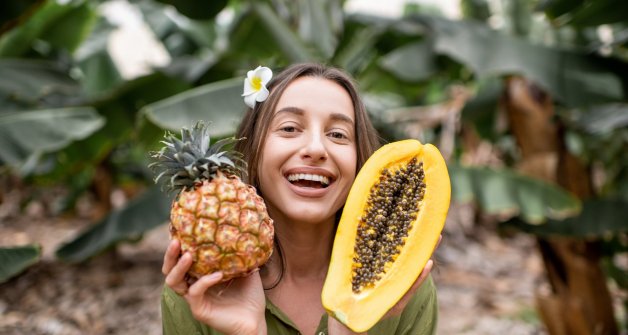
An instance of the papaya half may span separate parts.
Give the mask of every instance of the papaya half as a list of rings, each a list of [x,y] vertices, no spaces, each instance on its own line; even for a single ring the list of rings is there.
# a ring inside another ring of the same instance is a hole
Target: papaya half
[[[354,331],[363,332],[375,325],[403,296],[417,279],[433,252],[443,228],[449,207],[451,190],[447,167],[439,150],[431,144],[422,144],[416,140],[403,140],[382,146],[367,161],[359,172],[351,188],[339,222],[333,246],[330,264],[322,292],[322,304],[329,314]]]

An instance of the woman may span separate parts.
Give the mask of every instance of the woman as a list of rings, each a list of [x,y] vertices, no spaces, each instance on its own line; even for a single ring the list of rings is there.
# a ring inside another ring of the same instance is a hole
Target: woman
[[[180,255],[179,243],[173,240],[165,254],[163,271],[166,276],[162,304],[164,334],[355,334],[336,320],[327,316],[321,303],[321,292],[329,264],[338,218],[357,172],[378,145],[378,138],[351,79],[342,71],[317,64],[299,64],[288,68],[268,83],[268,99],[249,108],[239,128],[237,138],[245,138],[237,146],[248,162],[248,182],[255,186],[264,199],[275,226],[276,247],[270,261],[257,272],[226,284],[218,284],[223,274],[217,273],[204,276],[189,287],[184,276],[192,262],[190,254]],[[432,334],[436,328],[437,305],[435,288],[429,276],[432,265],[431,259],[411,289],[368,334]]]

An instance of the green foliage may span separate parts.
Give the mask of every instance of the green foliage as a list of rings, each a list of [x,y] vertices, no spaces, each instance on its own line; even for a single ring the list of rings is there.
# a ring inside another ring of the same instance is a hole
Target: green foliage
[[[22,1],[6,1],[0,2],[0,26],[12,26],[18,24],[20,17],[29,11],[32,10],[42,2],[41,0],[24,0]]]
[[[613,103],[609,104],[605,104],[579,109],[573,111],[574,125],[580,129],[582,129],[588,133],[600,136],[611,133],[616,130],[628,127],[628,104],[624,103]]]
[[[52,108],[76,105],[80,101],[81,89],[79,83],[69,75],[67,67],[54,61],[44,60],[0,58],[0,114],[22,110]]]
[[[487,0],[461,0],[461,9],[463,14],[465,18],[469,18],[484,22],[488,20],[492,14]]]
[[[140,238],[142,234],[148,230],[164,223],[168,220],[170,205],[172,200],[164,195],[158,188],[154,187],[129,203],[125,208],[114,210],[101,221],[82,232],[79,236],[60,247],[56,252],[57,257],[67,262],[78,262],[83,261],[103,251],[121,241],[127,241]]]
[[[503,84],[501,79],[497,77],[489,77],[475,82],[471,89],[475,90],[475,95],[465,105],[461,113],[463,121],[474,125],[480,136],[489,140],[492,142],[497,140],[500,135],[495,129],[496,120],[497,116],[495,112],[498,108],[499,102],[504,90]]]
[[[123,80],[108,51],[108,40],[114,29],[104,18],[100,17],[95,21],[94,28],[89,35],[85,36],[81,44],[74,54],[75,65],[80,72],[78,80],[81,83],[82,91],[86,99],[96,99],[100,96],[108,94],[109,92],[122,84]]]
[[[123,78],[108,48],[114,28],[98,8],[109,1],[49,1],[5,2],[0,7],[0,22],[13,22],[0,33],[0,166],[25,175],[36,171],[39,177],[67,185],[72,190],[63,207],[70,207],[81,194],[89,190],[97,169],[106,167],[116,183],[130,177],[137,186],[152,183],[145,170],[148,151],[156,147],[165,130],[176,131],[199,120],[211,121],[214,138],[232,135],[244,109],[240,90],[246,71],[262,64],[276,70],[295,62],[318,61],[344,68],[356,78],[373,119],[387,140],[405,136],[401,124],[387,121],[394,111],[445,102],[449,86],[462,85],[473,94],[459,118],[497,148],[510,140],[510,134],[497,127],[505,77],[523,75],[545,89],[555,99],[556,121],[564,125],[569,150],[606,177],[597,197],[582,204],[562,188],[516,174],[508,164],[518,163],[516,152],[505,160],[506,168],[464,167],[458,163],[464,153],[458,147],[449,163],[455,201],[473,201],[485,212],[521,222],[518,228],[533,234],[554,234],[583,238],[615,238],[627,234],[619,219],[627,217],[623,205],[628,199],[628,140],[626,110],[628,95],[628,52],[626,48],[626,2],[622,0],[544,0],[535,9],[548,19],[532,18],[533,1],[510,1],[501,12],[492,12],[487,0],[462,0],[467,20],[448,20],[428,7],[408,7],[404,17],[397,19],[342,12],[343,0],[241,1],[144,0],[131,2],[170,58],[170,63],[138,78]],[[135,240],[146,231],[167,221],[170,200],[153,188],[114,211],[56,251],[60,259],[81,262],[124,241]],[[27,259],[16,257],[5,262],[13,269],[22,269],[34,260],[31,247]],[[428,139],[437,139],[445,131],[437,122],[424,129]],[[597,28],[604,22],[613,33],[610,41],[601,39]],[[497,17],[505,24],[497,28],[487,24]],[[609,255],[626,251],[609,244]],[[623,274],[610,266],[609,274]]]
[[[23,23],[6,32],[0,36],[0,57],[17,57],[25,55],[35,46],[39,39],[44,37],[49,30],[56,26],[65,27],[64,20],[68,18],[65,16],[75,11],[77,7],[89,6],[85,1],[75,0],[62,4],[58,1],[45,1],[32,12],[30,16],[23,18]],[[69,41],[63,46],[76,46],[79,38],[76,33],[85,34],[81,27],[76,27],[64,41]],[[84,24],[89,24],[89,19],[81,21],[79,17],[79,21]],[[81,17],[90,16],[82,14]]]
[[[393,74],[398,78],[402,80],[413,82],[428,80],[437,70],[436,60],[434,56],[433,44],[428,41],[421,41],[406,45],[394,50],[386,55],[382,56],[380,63],[382,67]]]
[[[73,6],[69,6],[68,11],[56,19],[54,23],[46,27],[46,28],[38,38],[46,42],[52,48],[73,52],[82,44],[86,37],[90,35],[91,31],[98,19],[98,15],[90,2],[83,2]]]
[[[454,165],[449,165],[450,177],[452,181],[452,198],[459,202],[476,202],[484,212],[506,218],[517,216],[526,222],[535,226],[545,222],[549,219],[557,219],[569,217],[579,213],[581,209],[580,201],[572,195],[559,187],[550,184],[543,181],[517,174],[509,170],[498,170],[486,168],[466,167]]]
[[[3,283],[20,273],[33,264],[39,261],[41,253],[41,247],[38,245],[27,245],[25,246],[0,248],[0,283]]]
[[[628,11],[628,2],[621,0],[606,0],[602,1],[594,0],[545,0],[540,8],[546,12],[549,17],[555,19],[563,21],[563,24],[570,24],[578,27],[587,26],[597,26],[605,24],[616,23],[620,22],[627,23],[628,19],[626,15]]]
[[[519,220],[515,219],[508,221],[508,225],[532,234],[542,236],[574,237],[580,239],[603,239],[609,236],[628,233],[628,227],[625,220],[628,215],[628,202],[620,200],[606,199],[593,199],[584,202],[582,212],[577,216],[564,218],[562,220],[550,219],[543,225],[531,225]]]
[[[233,79],[209,84],[192,89],[144,107],[141,111],[149,120],[161,128],[176,131],[183,127],[189,127],[200,120],[213,120],[212,135],[219,137],[233,134],[244,112],[241,95],[242,85],[242,79]]]
[[[435,34],[434,50],[438,53],[446,55],[470,68],[477,77],[516,75],[522,75],[535,81],[563,103],[569,106],[583,106],[612,101],[622,101],[625,97],[621,79],[613,68],[607,67],[600,57],[575,51],[547,47],[530,43],[525,40],[496,32],[483,25],[473,22],[457,22],[431,17],[416,17],[417,21],[429,27]]]
[[[192,19],[196,20],[213,19],[218,13],[224,9],[228,2],[228,0],[216,0],[208,2],[201,2],[193,0],[157,0],[160,2],[174,6],[180,13]]]
[[[67,146],[70,142],[88,137],[104,125],[105,120],[91,107],[76,107],[72,108],[65,108],[42,110],[25,111],[10,113],[0,114],[0,145],[3,149],[0,153],[0,162],[10,165],[26,174],[34,170],[39,156],[44,153],[57,151]]]
[[[321,59],[314,55],[304,42],[288,25],[287,23],[278,16],[268,4],[263,3],[253,2],[253,8],[256,14],[260,17],[262,24],[267,30],[270,36],[276,43],[283,54],[290,63],[294,63],[319,60]]]

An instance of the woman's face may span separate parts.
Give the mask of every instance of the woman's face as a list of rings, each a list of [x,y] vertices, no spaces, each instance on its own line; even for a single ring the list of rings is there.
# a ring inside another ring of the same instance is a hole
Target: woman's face
[[[265,141],[258,171],[260,186],[271,216],[275,220],[284,220],[317,223],[333,219],[336,213],[343,205],[356,175],[356,158],[355,115],[351,98],[343,88],[334,82],[326,79],[314,77],[301,77],[292,82],[285,90],[278,102]]]

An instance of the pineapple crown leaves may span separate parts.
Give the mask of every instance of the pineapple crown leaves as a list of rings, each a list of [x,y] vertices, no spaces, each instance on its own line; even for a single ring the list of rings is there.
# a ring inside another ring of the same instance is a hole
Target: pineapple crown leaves
[[[154,151],[149,154],[154,161],[148,166],[155,174],[154,182],[160,184],[168,191],[179,191],[185,188],[191,188],[204,180],[211,180],[219,173],[241,177],[246,173],[246,163],[243,159],[241,153],[231,150],[232,145],[240,139],[228,138],[222,139],[210,145],[209,125],[199,121],[190,129],[182,128],[180,139],[168,131],[161,142],[164,146],[158,151]]]

